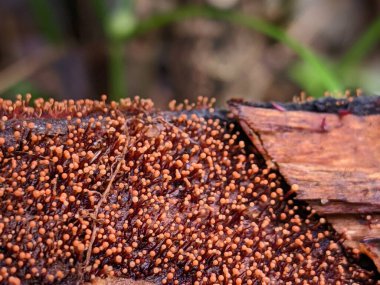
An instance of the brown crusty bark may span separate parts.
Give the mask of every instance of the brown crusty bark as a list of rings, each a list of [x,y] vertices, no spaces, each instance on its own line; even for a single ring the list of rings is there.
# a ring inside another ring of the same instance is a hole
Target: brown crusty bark
[[[345,233],[348,239],[346,244],[359,248],[372,259],[380,270],[380,135],[380,114],[361,115],[339,110],[335,113],[302,111],[302,106],[289,111],[286,107],[273,104],[273,108],[240,102],[233,102],[231,105],[234,112],[238,117],[243,128],[252,141],[265,158],[269,164],[278,169],[285,178],[289,184],[299,184],[297,198],[306,201],[320,214],[326,217],[339,233]],[[374,107],[378,108],[379,100],[374,100]]]
[[[87,285],[131,285],[153,285],[153,283],[142,280],[137,280],[122,278],[108,278],[106,279],[98,278],[96,279],[90,283],[87,283]]]

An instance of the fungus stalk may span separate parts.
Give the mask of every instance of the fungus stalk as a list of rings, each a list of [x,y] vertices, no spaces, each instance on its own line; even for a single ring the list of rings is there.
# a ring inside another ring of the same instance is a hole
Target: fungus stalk
[[[147,280],[156,284],[353,284],[374,283],[373,275],[352,262],[352,258],[344,249],[336,233],[306,206],[293,200],[297,186],[288,186],[279,173],[265,166],[264,160],[228,114],[213,109],[212,102],[200,97],[196,104],[170,104],[171,110],[166,112],[156,111],[150,101],[137,98],[107,104],[104,97],[101,101],[82,100],[72,101],[36,100],[33,107],[29,106],[30,96],[25,99],[19,98],[14,102],[0,99],[1,132],[0,140],[0,282],[11,284],[45,283],[50,284],[86,282],[101,278],[115,277]]]

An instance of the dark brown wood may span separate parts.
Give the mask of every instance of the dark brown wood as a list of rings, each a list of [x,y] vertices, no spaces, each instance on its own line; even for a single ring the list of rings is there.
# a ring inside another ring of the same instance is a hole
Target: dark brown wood
[[[332,113],[321,113],[305,111],[289,111],[251,106],[243,103],[234,103],[232,107],[233,111],[237,116],[244,130],[257,148],[264,157],[269,165],[278,169],[290,185],[298,184],[297,198],[306,201],[320,214],[325,216],[338,232],[345,233],[348,239],[347,244],[358,248],[373,258],[376,265],[380,269],[379,247],[380,231],[380,179],[380,115],[374,114],[366,116],[361,116],[349,114],[344,116]]]
[[[108,278],[106,279],[98,278],[93,281],[94,282],[88,283],[86,284],[91,285],[89,284],[98,285],[152,285],[154,284],[143,280],[137,280],[121,278]]]

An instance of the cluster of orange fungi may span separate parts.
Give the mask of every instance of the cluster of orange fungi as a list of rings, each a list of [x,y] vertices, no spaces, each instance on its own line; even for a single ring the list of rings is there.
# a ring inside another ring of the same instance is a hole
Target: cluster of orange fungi
[[[354,284],[372,283],[371,274],[350,261],[336,233],[306,205],[298,204],[293,199],[297,186],[288,187],[276,172],[268,168],[231,118],[212,108],[212,102],[200,97],[196,104],[170,104],[171,111],[161,112],[155,110],[151,101],[137,98],[107,104],[104,97],[101,101],[86,100],[61,102],[36,100],[33,107],[29,106],[30,96],[13,102],[0,99],[0,282],[13,285],[33,283],[69,284],[90,281],[96,278],[119,277],[143,279],[160,284]]]

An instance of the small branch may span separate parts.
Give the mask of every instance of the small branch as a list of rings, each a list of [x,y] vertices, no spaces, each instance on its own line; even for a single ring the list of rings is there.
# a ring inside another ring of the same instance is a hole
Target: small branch
[[[65,49],[53,49],[47,48],[41,51],[34,55],[23,58],[11,65],[0,71],[0,94],[3,93],[18,83],[25,80],[41,69],[62,57],[65,53]]]
[[[91,237],[89,245],[87,250],[86,257],[83,267],[85,271],[89,265],[91,257],[93,245],[95,241],[96,236],[98,229],[97,224],[96,226],[97,221],[97,217],[99,213],[100,209],[102,205],[106,200],[116,177],[119,172],[121,166],[124,161],[125,156],[128,149],[129,140],[127,135],[127,140],[126,140],[122,153],[118,156],[119,160],[116,167],[111,176],[108,184],[99,201],[95,207],[95,210],[93,216],[93,224]],[[125,128],[127,131],[126,124],[128,123],[125,123]],[[81,279],[84,278],[82,274]],[[116,160],[114,164],[115,164],[117,160]]]

